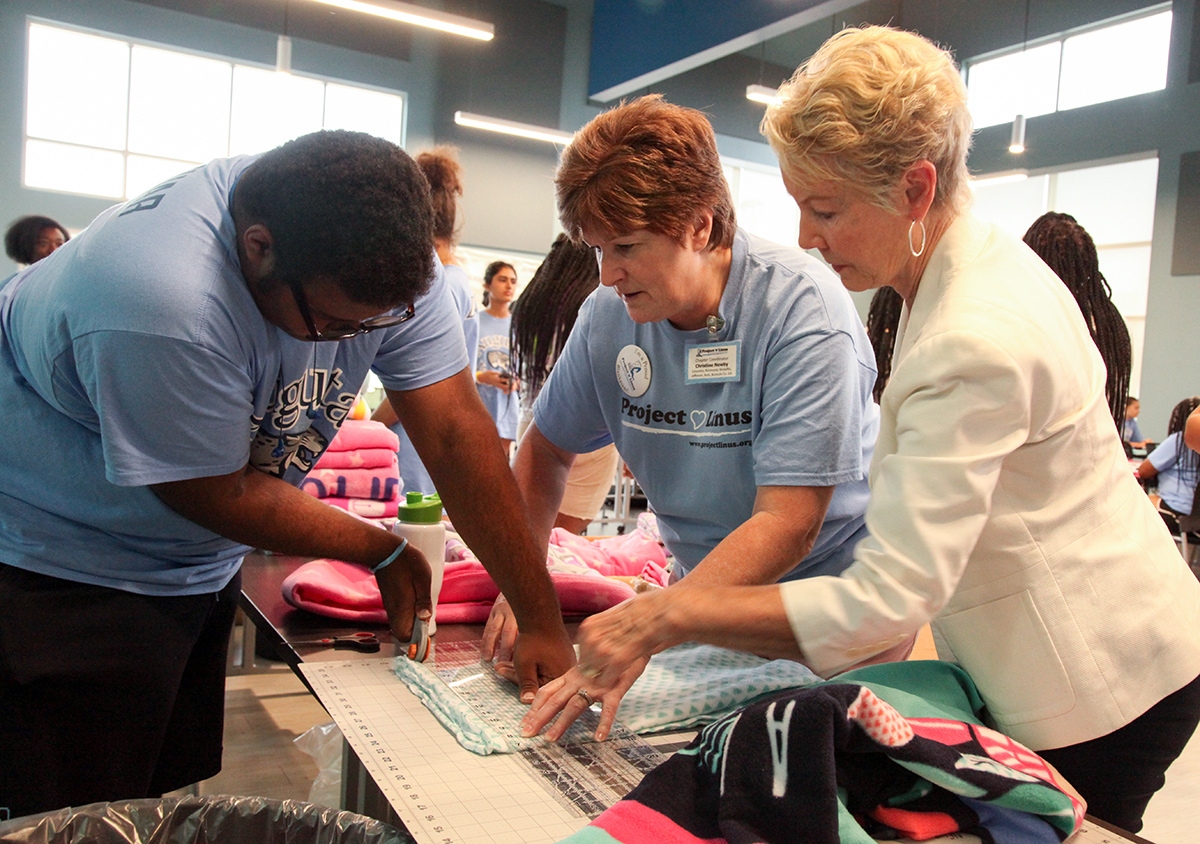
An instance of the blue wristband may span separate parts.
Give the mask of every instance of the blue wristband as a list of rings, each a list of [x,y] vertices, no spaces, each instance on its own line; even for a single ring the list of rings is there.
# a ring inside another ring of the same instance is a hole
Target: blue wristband
[[[407,538],[402,537],[399,546],[384,560],[371,568],[371,573],[377,573],[398,558],[408,545]]]

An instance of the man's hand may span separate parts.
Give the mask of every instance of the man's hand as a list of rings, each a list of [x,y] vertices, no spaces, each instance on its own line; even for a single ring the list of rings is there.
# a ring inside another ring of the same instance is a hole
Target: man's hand
[[[388,391],[390,401],[430,475],[456,528],[507,598],[521,632],[513,648],[513,679],[520,684],[522,699],[531,700],[540,681],[560,675],[574,665],[574,652],[562,622],[560,607],[545,565],[546,539],[536,539],[521,495],[499,443],[496,427],[480,400],[469,370],[431,385],[407,392]]]
[[[428,563],[420,551],[410,543],[396,560],[379,570],[375,574],[393,636],[401,643],[412,637],[414,615],[428,621],[432,616],[433,609],[431,597],[431,571]]]

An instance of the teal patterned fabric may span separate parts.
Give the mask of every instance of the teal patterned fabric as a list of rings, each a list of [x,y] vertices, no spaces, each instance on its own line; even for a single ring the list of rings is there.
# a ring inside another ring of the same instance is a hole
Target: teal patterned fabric
[[[765,695],[822,682],[821,678],[801,664],[786,660],[769,660],[747,653],[701,644],[684,644],[664,651],[651,658],[646,670],[625,696],[618,711],[618,720],[635,733],[688,728],[713,721]]]
[[[618,710],[618,721],[635,734],[688,728],[711,722],[768,694],[821,682],[819,677],[801,664],[783,660],[767,660],[750,654],[705,645],[685,644],[662,652],[651,659],[645,672],[627,693]],[[517,724],[528,707],[517,702],[516,687],[499,678],[490,664],[479,663],[447,673],[399,656],[394,663],[394,672],[467,750],[480,754],[516,752],[542,740],[520,737]],[[580,718],[563,737],[562,743],[590,740],[594,727],[585,727]]]

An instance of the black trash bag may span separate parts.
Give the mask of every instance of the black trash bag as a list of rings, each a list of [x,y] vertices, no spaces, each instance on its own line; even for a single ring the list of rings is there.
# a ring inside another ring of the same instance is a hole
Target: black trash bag
[[[215,795],[203,797],[162,798],[91,804],[77,808],[68,808],[0,823],[0,841],[4,844],[415,844],[408,833],[368,817],[305,802],[246,796]]]

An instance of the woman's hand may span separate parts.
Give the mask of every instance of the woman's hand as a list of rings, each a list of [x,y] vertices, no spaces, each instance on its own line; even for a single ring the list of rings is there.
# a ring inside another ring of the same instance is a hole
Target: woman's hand
[[[480,384],[496,388],[506,394],[511,393],[516,385],[515,380],[509,375],[500,371],[488,370],[482,370],[476,373],[476,381]]]
[[[484,630],[481,645],[481,656],[495,663],[512,663],[518,628],[514,613],[502,594],[496,598]]]
[[[619,704],[624,695],[644,670],[650,657],[639,657],[622,671],[611,686],[604,687],[587,678],[578,667],[542,687],[534,698],[529,711],[521,722],[521,734],[525,737],[535,736],[557,715],[558,717],[545,733],[547,740],[557,741],[586,709],[596,702],[602,702],[602,711],[594,737],[598,742],[606,739],[614,723]]]
[[[638,595],[614,607],[585,619],[579,629],[580,670],[596,688],[615,686],[628,667],[638,660],[649,656],[684,640],[676,638],[668,614],[683,596],[684,588],[681,583],[669,588],[656,590]]]

